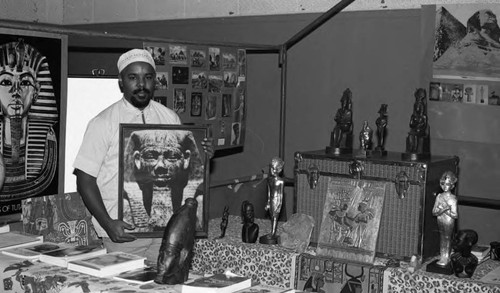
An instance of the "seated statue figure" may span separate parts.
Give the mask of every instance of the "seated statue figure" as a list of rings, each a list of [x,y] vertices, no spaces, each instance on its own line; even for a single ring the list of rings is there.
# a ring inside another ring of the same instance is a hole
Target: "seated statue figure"
[[[341,108],[337,110],[334,120],[336,124],[332,132],[331,137],[330,147],[334,149],[352,149],[352,134],[353,130],[352,111],[352,94],[350,89],[346,89],[343,94],[341,101]]]
[[[416,90],[415,95],[415,102],[413,108],[413,112],[411,116],[409,126],[410,126],[410,130],[407,137],[406,146],[406,152],[408,153],[424,155],[430,153],[429,129],[427,113],[426,100],[426,93],[424,89],[421,88]]]

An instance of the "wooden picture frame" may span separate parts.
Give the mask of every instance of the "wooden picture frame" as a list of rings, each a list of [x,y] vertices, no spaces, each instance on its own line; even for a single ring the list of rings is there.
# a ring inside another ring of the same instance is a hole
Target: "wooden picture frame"
[[[162,237],[166,226],[173,213],[183,204],[187,198],[194,197],[198,202],[196,230],[196,237],[206,237],[208,233],[209,184],[208,180],[209,161],[201,145],[201,141],[208,135],[208,126],[145,124],[120,124],[119,140],[119,219],[131,224],[136,227],[129,232],[139,237]]]

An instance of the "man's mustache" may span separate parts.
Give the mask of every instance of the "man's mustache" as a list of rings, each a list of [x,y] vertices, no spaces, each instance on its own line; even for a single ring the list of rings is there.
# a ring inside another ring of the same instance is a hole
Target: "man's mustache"
[[[137,89],[133,91],[133,94],[137,94],[141,92],[144,92],[149,94],[150,92],[151,91],[145,88],[141,89]]]

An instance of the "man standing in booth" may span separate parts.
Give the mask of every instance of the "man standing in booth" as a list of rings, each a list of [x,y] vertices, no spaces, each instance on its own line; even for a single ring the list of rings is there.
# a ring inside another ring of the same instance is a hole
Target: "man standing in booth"
[[[156,80],[156,67],[153,59],[148,51],[140,49],[133,49],[120,56],[117,63],[119,74],[119,87],[123,94],[123,98],[111,105],[100,113],[89,122],[82,144],[73,165],[75,169],[74,173],[77,177],[77,189],[90,212],[93,216],[93,222],[98,236],[102,238],[104,244],[108,251],[122,251],[147,257],[151,261],[156,261],[161,243],[162,238],[137,238],[125,231],[134,228],[131,224],[118,220],[119,144],[119,123],[158,124],[181,124],[180,118],[174,111],[153,100]],[[213,155],[213,148],[211,139],[203,139],[202,146],[210,159]]]

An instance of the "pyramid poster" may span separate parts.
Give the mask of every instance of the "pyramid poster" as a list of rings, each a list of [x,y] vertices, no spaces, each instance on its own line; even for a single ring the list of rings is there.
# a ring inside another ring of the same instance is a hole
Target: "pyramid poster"
[[[500,5],[491,3],[486,5],[486,4],[448,5],[436,6],[435,37],[433,63],[433,78],[465,77],[485,80],[500,81],[500,29],[497,18],[500,14]]]

